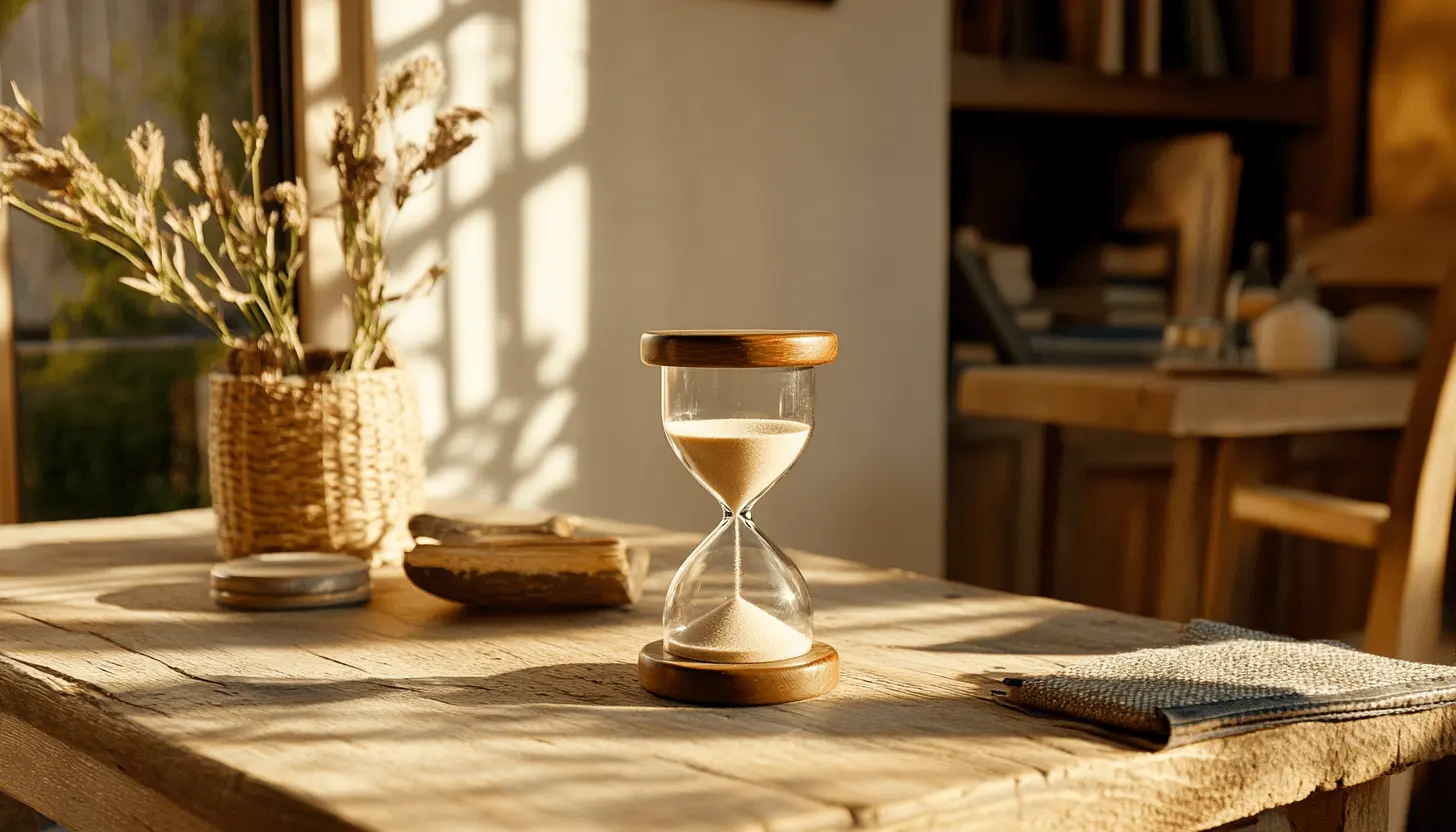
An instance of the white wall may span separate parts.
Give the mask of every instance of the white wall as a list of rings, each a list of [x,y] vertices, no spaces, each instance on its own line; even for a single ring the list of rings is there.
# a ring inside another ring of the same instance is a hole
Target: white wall
[[[373,0],[380,66],[422,51],[444,58],[450,73],[450,99],[492,107],[496,118],[487,147],[473,151],[399,220],[393,249],[397,272],[408,277],[434,256],[448,256],[453,273],[437,296],[417,303],[398,323],[396,341],[422,379],[433,493],[540,505],[706,531],[717,519],[713,504],[675,460],[660,432],[657,371],[638,363],[637,336],[650,328],[787,327],[833,329],[841,336],[841,359],[820,372],[817,434],[797,467],[762,503],[755,515],[779,544],[935,573],[943,568],[944,393],[947,8],[943,0],[841,0],[832,6],[772,0]]]

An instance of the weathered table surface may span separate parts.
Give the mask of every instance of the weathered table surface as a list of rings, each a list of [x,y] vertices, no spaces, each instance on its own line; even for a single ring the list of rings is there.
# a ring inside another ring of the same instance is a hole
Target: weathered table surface
[[[1343,371],[1319,375],[1276,377],[1246,376],[1171,376],[1150,368],[1009,366],[966,368],[959,377],[956,404],[961,415],[1028,420],[1066,426],[1101,428],[1175,437],[1254,437],[1404,427],[1414,390],[1414,372]]]
[[[372,604],[353,610],[253,614],[218,610],[208,600],[210,514],[191,512],[121,520],[0,528],[0,789],[82,832],[89,830],[269,830],[621,828],[923,829],[1176,830],[1212,827],[1328,789],[1370,781],[1400,766],[1456,752],[1456,709],[1338,724],[1303,724],[1156,753],[1136,750],[1069,722],[1033,717],[990,701],[1004,675],[1037,673],[1099,653],[1169,643],[1173,625],[1042,599],[1008,595],[808,554],[797,556],[814,594],[819,635],[843,654],[839,689],[819,700],[759,709],[705,709],[658,700],[640,690],[633,671],[637,649],[660,636],[660,608],[668,578],[697,536],[618,526],[655,551],[648,595],[639,608],[544,616],[472,614],[421,593],[394,571],[379,575]]]

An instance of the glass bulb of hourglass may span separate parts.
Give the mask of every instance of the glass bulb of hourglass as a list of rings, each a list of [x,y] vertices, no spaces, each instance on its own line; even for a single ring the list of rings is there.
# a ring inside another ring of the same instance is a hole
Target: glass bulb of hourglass
[[[712,662],[757,663],[795,658],[808,652],[813,644],[812,615],[807,587],[798,569],[753,523],[749,509],[796,461],[810,437],[811,424],[793,419],[732,417],[699,419],[668,419],[665,430],[677,454],[699,482],[718,499],[725,512],[721,522],[684,563],[669,588],[664,616],[666,650],[679,657]]]

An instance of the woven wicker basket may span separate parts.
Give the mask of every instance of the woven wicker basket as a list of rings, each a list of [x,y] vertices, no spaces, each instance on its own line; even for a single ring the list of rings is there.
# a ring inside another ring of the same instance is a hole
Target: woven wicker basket
[[[324,551],[348,553],[380,563],[397,561],[411,543],[406,522],[423,507],[423,453],[417,393],[411,376],[400,367],[277,379],[216,373],[211,376],[208,445],[212,499],[216,516],[219,553],[225,559],[272,551]]]

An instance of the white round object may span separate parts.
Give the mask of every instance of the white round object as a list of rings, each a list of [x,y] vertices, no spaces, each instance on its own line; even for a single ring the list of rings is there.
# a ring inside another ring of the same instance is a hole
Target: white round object
[[[1256,366],[1260,371],[1275,374],[1295,374],[1325,372],[1334,368],[1337,343],[1337,322],[1330,312],[1307,299],[1297,298],[1277,305],[1261,316],[1252,324],[1250,332],[1254,349]]]
[[[1340,323],[1340,344],[1342,349],[1355,363],[1375,367],[1398,367],[1415,363],[1423,349],[1426,336],[1426,325],[1417,315],[1401,307],[1389,304],[1373,304],[1356,309]]]

